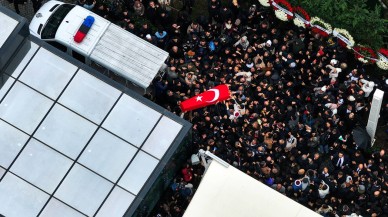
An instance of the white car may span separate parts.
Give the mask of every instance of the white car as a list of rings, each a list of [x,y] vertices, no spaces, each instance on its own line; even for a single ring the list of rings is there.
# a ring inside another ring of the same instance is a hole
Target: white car
[[[145,89],[149,87],[155,77],[164,66],[164,63],[168,57],[168,52],[161,49],[136,36],[94,13],[80,6],[53,0],[43,5],[35,15],[32,20],[29,27],[31,34],[39,38],[48,42],[63,51],[83,62],[90,65],[99,65],[128,80],[134,84]],[[74,41],[74,37],[81,26],[84,20],[88,16],[94,17],[94,22],[83,41],[79,43]]]

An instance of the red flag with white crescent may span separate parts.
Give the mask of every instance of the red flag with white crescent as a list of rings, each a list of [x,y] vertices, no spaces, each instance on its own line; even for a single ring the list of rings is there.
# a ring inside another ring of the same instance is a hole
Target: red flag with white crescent
[[[219,85],[215,87],[193,97],[182,102],[180,106],[182,111],[184,112],[192,110],[215,104],[218,102],[226,100],[230,98],[230,94],[229,89],[227,85],[223,84],[224,85]]]

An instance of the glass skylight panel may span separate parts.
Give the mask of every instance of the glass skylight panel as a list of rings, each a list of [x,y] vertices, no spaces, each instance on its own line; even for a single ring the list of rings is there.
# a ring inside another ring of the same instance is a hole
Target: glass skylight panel
[[[59,153],[37,141],[33,138],[26,146],[11,168],[11,171],[21,177],[27,181],[49,193],[52,193],[63,178],[66,173],[72,164],[72,161]]]
[[[57,99],[59,95],[63,90],[69,81],[76,71],[78,67],[68,62],[67,61],[43,48],[41,48],[36,54],[35,56],[28,65],[21,76],[20,80],[28,85],[44,94],[52,99]]]
[[[38,50],[39,46],[33,42],[27,41],[22,45],[21,49],[17,54],[5,71],[5,72],[15,78],[17,78],[25,67],[36,52]],[[22,61],[19,60],[22,59]]]
[[[100,129],[93,138],[91,142],[90,142],[78,161],[82,164],[96,172],[105,177],[115,183],[125,169],[128,164],[135,154],[137,150],[135,147],[122,140],[108,132],[102,129]]]
[[[50,50],[45,44],[31,42],[28,37],[19,47],[17,52],[10,60],[0,76],[0,180],[0,214],[9,217],[27,217],[31,216],[50,217],[78,217],[89,216],[108,217],[123,216],[129,208],[131,213],[138,205],[136,196],[147,192],[146,183],[159,175],[153,172],[167,151],[174,151],[169,149],[174,140],[183,128],[174,118],[163,117],[165,111],[140,97],[133,96],[128,92],[104,79],[95,76],[82,66],[65,57]]]
[[[2,25],[0,29],[0,47],[2,47],[5,42],[10,36],[17,26],[19,22],[18,21],[3,13],[0,13],[0,22]]]
[[[49,202],[46,206],[42,212],[39,216],[40,217],[85,217],[85,215],[84,215],[65,204],[54,198],[51,198]]]
[[[134,194],[137,195],[149,177],[152,173],[158,163],[158,160],[151,156],[141,151],[139,151],[135,158],[131,163],[122,177],[119,182],[119,185]]]
[[[91,216],[94,215],[98,208],[101,204],[112,188],[113,184],[92,172],[81,166],[76,163],[57,191],[54,196],[64,202],[87,215]]]
[[[115,217],[123,216],[128,208],[134,200],[135,196],[131,194],[117,186],[116,186],[110,194],[106,201],[97,214],[96,217],[106,217],[110,216]]]
[[[80,70],[74,78],[62,96],[60,97],[59,102],[77,113],[98,124],[100,124],[109,111],[116,101],[120,94],[118,90],[100,80],[85,72]]]
[[[36,138],[73,159],[76,159],[91,137],[97,128],[95,124],[69,110],[58,104],[56,104],[52,109],[41,125],[37,131],[34,135],[35,139]]]
[[[17,129],[8,124],[1,120],[0,121],[0,130],[1,134],[0,139],[0,165],[5,168],[8,168],[24,145],[28,139],[28,135]]]
[[[0,102],[4,96],[11,86],[15,80],[15,79],[5,74],[1,74],[0,77]]]
[[[138,147],[142,144],[154,126],[157,122],[161,115],[161,114],[147,106],[127,95],[123,95],[120,99],[103,124],[104,129],[105,128],[134,145]]]
[[[161,159],[172,143],[180,131],[182,127],[182,125],[176,122],[165,116],[163,116],[145,143],[142,147],[142,151],[143,150],[156,157],[159,159]]]
[[[8,172],[0,183],[0,206],[1,214],[7,217],[36,217],[42,208],[49,198],[49,195],[38,189],[12,174]]]
[[[48,111],[51,106],[53,102],[51,100],[19,82],[17,82],[10,91],[4,99],[0,106],[0,117],[10,123],[29,134],[31,134],[36,128]]]

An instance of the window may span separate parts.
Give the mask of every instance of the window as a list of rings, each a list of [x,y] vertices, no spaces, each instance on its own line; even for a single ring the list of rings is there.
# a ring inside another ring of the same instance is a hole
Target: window
[[[49,11],[51,12],[54,11],[55,8],[59,6],[59,4],[54,5]]]
[[[92,60],[90,66],[98,71],[102,72],[103,73],[104,73],[106,69],[104,68],[106,67],[104,67],[100,64]]]
[[[46,42],[53,46],[62,51],[65,52],[67,51],[67,47],[55,41],[48,41]]]
[[[42,31],[41,39],[53,39],[55,36],[56,32],[63,20],[69,12],[75,5],[65,4],[58,6],[57,10],[51,15]]]
[[[40,24],[38,28],[37,34],[38,33],[40,35],[42,27],[43,27],[43,24]]]
[[[85,56],[84,56],[81,54],[73,50],[72,52],[72,56],[76,59],[84,63],[85,63]]]

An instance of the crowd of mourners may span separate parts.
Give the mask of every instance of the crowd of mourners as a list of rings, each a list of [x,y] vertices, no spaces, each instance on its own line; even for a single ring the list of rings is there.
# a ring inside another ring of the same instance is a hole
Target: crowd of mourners
[[[183,7],[176,17],[171,15],[171,8],[166,6],[169,2],[165,0],[159,2],[150,0],[136,1],[132,0],[115,1],[109,6],[86,0],[79,0],[77,3],[116,23],[128,31],[169,52],[168,68],[164,76],[157,78],[154,83],[154,101],[177,115],[181,115],[180,102],[220,84],[228,84],[232,97],[215,105],[185,113],[184,117],[193,124],[192,153],[197,153],[199,149],[209,150],[230,164],[256,179],[324,216],[388,216],[388,155],[383,148],[370,153],[356,143],[351,132],[358,126],[363,127],[369,113],[373,93],[376,87],[387,92],[387,77],[371,78],[362,63],[355,61],[353,55],[339,45],[334,38],[323,38],[307,29],[297,27],[290,22],[286,23],[277,19],[271,10],[255,5],[246,8],[241,6],[242,2],[235,0],[223,6],[219,0],[208,0],[208,16],[190,17],[195,0],[183,0]],[[192,165],[188,160],[155,210],[154,217],[182,216],[200,182],[204,168],[200,165]],[[387,125],[388,105],[386,100],[382,105],[379,125]],[[147,22],[135,23],[140,18],[144,18]]]

